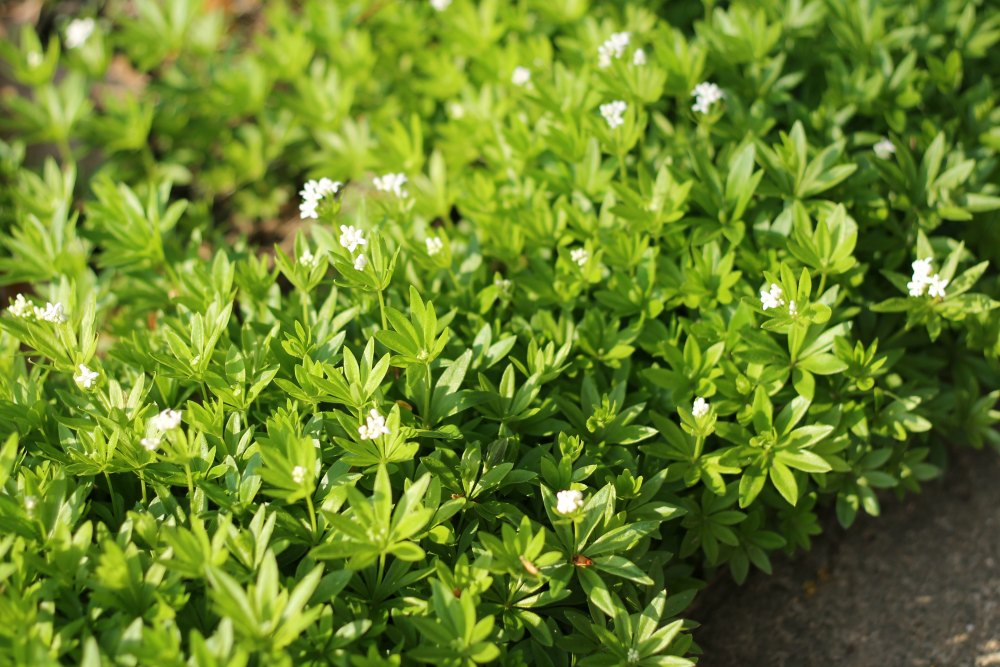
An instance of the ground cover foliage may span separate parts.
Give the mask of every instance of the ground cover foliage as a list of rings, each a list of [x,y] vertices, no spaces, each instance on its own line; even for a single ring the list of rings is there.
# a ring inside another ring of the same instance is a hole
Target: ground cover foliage
[[[1000,9],[986,1],[587,2],[583,0],[380,2],[275,1],[242,14],[237,3],[141,0],[43,9],[43,19],[0,42],[9,77],[0,118],[0,278],[10,298],[0,322],[0,664],[383,665],[430,662],[446,665],[690,665],[700,654],[683,611],[713,576],[771,569],[771,554],[807,549],[825,511],[849,527],[859,512],[879,513],[879,495],[912,492],[940,471],[943,443],[998,446],[1000,197],[998,92]]]

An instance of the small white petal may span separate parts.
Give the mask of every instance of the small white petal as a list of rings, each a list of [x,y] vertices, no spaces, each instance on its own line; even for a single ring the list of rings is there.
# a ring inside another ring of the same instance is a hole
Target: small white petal
[[[87,41],[94,31],[96,24],[95,19],[89,18],[75,19],[68,24],[66,29],[65,42],[68,49],[75,49],[81,46]]]
[[[575,490],[564,490],[558,492],[556,498],[557,501],[556,512],[560,514],[570,514],[576,511],[582,507],[584,503],[582,492]]]
[[[367,245],[367,241],[364,237],[362,231],[352,226],[340,225],[341,234],[339,241],[342,247],[346,248],[349,252],[353,253],[359,245]]]
[[[95,371],[90,370],[86,365],[82,364],[78,366],[80,374],[73,376],[76,383],[86,389],[89,389],[93,387],[94,383],[99,376],[99,374]]]
[[[709,412],[709,403],[702,397],[696,397],[691,410],[693,417],[700,418]]]
[[[611,129],[615,129],[624,124],[624,114],[627,108],[627,104],[624,101],[618,100],[600,106],[599,111]]]
[[[444,245],[442,240],[437,237],[429,237],[425,240],[426,250],[429,256],[433,256],[437,254],[442,250]]]

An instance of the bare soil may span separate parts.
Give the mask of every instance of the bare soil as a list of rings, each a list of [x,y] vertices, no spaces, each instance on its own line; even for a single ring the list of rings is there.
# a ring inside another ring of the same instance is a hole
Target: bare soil
[[[956,451],[943,478],[927,484],[922,493],[897,502],[885,500],[881,518],[861,517],[849,530],[831,529],[814,542],[812,551],[791,561],[775,559],[773,577],[757,571],[742,588],[730,582],[711,587],[703,604],[692,613],[704,625],[693,633],[705,652],[698,667],[831,667],[1000,667],[1000,459],[994,451]]]

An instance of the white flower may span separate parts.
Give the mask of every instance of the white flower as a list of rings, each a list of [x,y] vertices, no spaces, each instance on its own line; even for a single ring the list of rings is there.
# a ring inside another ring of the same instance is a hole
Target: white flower
[[[925,278],[929,277],[932,271],[932,258],[926,258],[922,259],[918,259],[911,263],[911,267],[914,279],[921,278]]]
[[[341,246],[347,249],[353,254],[359,245],[367,245],[367,241],[364,237],[362,231],[352,226],[340,225],[341,234],[339,241]]]
[[[403,187],[407,182],[407,176],[402,173],[390,173],[373,179],[373,183],[376,189],[383,192],[390,192],[400,198],[404,198],[408,196],[408,192]]]
[[[709,403],[702,397],[696,397],[691,410],[692,414],[695,418],[699,418],[705,415],[709,412]]]
[[[465,109],[462,104],[456,102],[452,102],[447,107],[448,111],[452,118],[457,119],[462,119],[465,115]]]
[[[26,59],[28,66],[32,68],[36,68],[40,66],[43,62],[43,56],[41,52],[37,51],[32,51],[27,54]]]
[[[306,182],[299,194],[302,198],[300,205],[300,217],[303,219],[318,219],[317,207],[320,201],[327,195],[336,195],[339,191],[342,185],[340,182],[335,182],[325,177],[318,180],[311,180]]]
[[[91,371],[85,364],[79,364],[79,375],[75,375],[74,379],[76,383],[86,389],[90,389],[99,375],[96,371]]]
[[[630,40],[630,34],[627,32],[619,32],[611,35],[598,49],[598,65],[602,68],[606,68],[610,66],[613,59],[621,58]]]
[[[890,159],[895,154],[896,149],[892,141],[887,138],[883,138],[872,147],[875,154],[879,159],[886,160]]]
[[[637,48],[633,54],[633,64],[637,66],[644,66],[647,62],[646,54],[642,48]]]
[[[564,490],[557,493],[557,501],[556,512],[560,514],[570,514],[576,511],[582,507],[584,503],[582,492],[575,490]]]
[[[944,289],[947,285],[949,281],[941,279],[938,274],[931,276],[932,268],[932,258],[924,258],[912,262],[911,267],[913,271],[911,281],[907,283],[908,294],[912,297],[919,297],[924,295],[930,287],[929,295],[935,297],[944,297]]]
[[[311,267],[315,266],[318,260],[317,259],[310,250],[306,249],[299,257],[298,260],[300,264]]]
[[[179,410],[165,409],[150,419],[150,425],[155,429],[161,431],[167,431],[175,428],[179,426],[181,422],[182,414]]]
[[[20,318],[28,318],[32,317],[34,313],[32,304],[25,299],[24,295],[19,293],[16,297],[14,301],[8,309],[13,316]]]
[[[630,664],[636,664],[640,661],[641,657],[637,649],[633,648],[629,648],[627,654],[627,662]]]
[[[355,270],[359,271],[363,271],[368,264],[368,260],[366,256],[361,252],[355,259],[353,265]]]
[[[54,304],[48,301],[44,308],[34,307],[34,312],[37,319],[52,323],[62,323],[66,321],[64,310],[62,304],[58,302]]]
[[[96,24],[94,19],[89,17],[81,19],[74,19],[67,25],[65,39],[66,48],[75,49],[81,46],[87,41],[94,31]]]
[[[292,480],[297,484],[301,484],[305,481],[306,475],[306,470],[302,465],[297,465],[292,469],[291,474]]]
[[[429,255],[434,256],[440,252],[443,248],[443,241],[438,237],[429,237],[425,240],[426,250]]]
[[[797,308],[796,304],[794,300],[790,300],[788,305],[788,309],[789,315],[793,315],[791,316],[797,315]]]
[[[704,113],[708,113],[713,105],[724,97],[724,93],[716,84],[709,82],[702,82],[695,87],[691,94],[696,100],[692,108],[695,112]]]
[[[778,284],[771,283],[769,290],[761,290],[760,295],[763,310],[767,310],[771,308],[777,308],[785,304],[783,297],[783,290]]]
[[[30,513],[36,508],[37,504],[37,499],[33,496],[28,495],[24,499],[24,505],[27,512]]]
[[[436,11],[441,12],[448,8],[452,2],[452,0],[430,0],[430,4]]]
[[[150,437],[145,437],[140,440],[140,443],[144,449],[151,452],[155,450],[159,447],[161,440],[160,436],[148,436]]]
[[[380,435],[384,434],[389,435],[391,430],[387,427],[385,418],[381,416],[377,409],[372,408],[366,420],[366,424],[359,427],[358,431],[361,439],[367,439],[374,440]]]
[[[615,129],[624,123],[623,115],[627,107],[624,101],[618,100],[600,106],[600,112],[611,129]]]
[[[937,274],[936,274],[930,278],[928,284],[928,295],[932,297],[941,298],[945,298],[945,289],[949,282],[947,279],[943,279]]]
[[[583,248],[576,248],[571,251],[571,259],[581,267],[586,265],[590,258],[589,252]]]
[[[512,83],[517,86],[526,86],[531,81],[531,72],[529,69],[522,66],[518,66],[513,71],[511,79]]]

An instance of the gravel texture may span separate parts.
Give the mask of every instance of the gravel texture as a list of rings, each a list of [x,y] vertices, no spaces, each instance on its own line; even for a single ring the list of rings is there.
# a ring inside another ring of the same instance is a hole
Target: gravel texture
[[[925,485],[923,493],[900,500],[884,499],[881,518],[861,517],[849,531],[833,527],[814,543],[812,551],[791,561],[774,559],[774,577],[755,572],[741,588],[727,581],[711,588],[692,616],[705,625],[694,633],[705,654],[698,667],[831,667],[977,667],[1000,666],[1000,458],[994,451],[957,451],[944,478]]]

